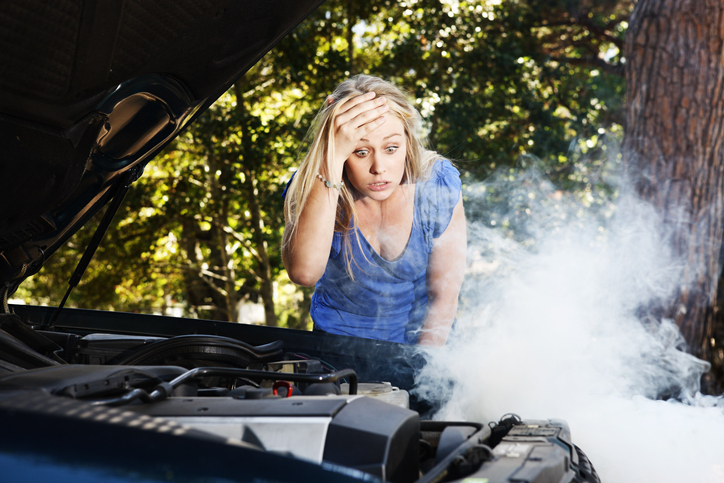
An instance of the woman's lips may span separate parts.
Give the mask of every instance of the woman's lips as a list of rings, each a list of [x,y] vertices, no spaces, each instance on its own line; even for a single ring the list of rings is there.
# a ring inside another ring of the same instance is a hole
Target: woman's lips
[[[368,188],[372,191],[382,191],[386,189],[392,184],[388,181],[383,181],[381,182],[372,183],[368,184]]]

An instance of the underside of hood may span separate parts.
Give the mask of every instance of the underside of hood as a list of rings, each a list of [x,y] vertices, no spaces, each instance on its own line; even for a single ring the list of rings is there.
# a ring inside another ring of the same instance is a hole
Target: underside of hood
[[[178,134],[187,123],[207,108],[277,42],[322,2],[318,0],[69,0],[48,2],[44,0],[7,0],[0,10],[0,208],[0,279],[6,298],[22,280],[39,271],[44,261],[100,209],[121,185],[136,180],[146,163]]]

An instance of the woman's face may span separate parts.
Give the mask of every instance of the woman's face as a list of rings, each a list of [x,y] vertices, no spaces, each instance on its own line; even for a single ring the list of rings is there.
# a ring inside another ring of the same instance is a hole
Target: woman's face
[[[404,173],[406,153],[406,139],[404,127],[402,120],[394,114],[388,113],[385,121],[381,126],[369,133],[359,141],[354,152],[347,160],[345,164],[345,171],[350,182],[363,198],[367,198],[378,201],[384,201],[400,186]]]

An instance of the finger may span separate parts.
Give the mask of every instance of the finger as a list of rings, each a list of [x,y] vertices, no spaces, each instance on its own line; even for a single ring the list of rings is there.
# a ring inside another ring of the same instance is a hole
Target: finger
[[[356,128],[359,128],[372,122],[385,115],[389,108],[384,102],[382,105],[374,106],[368,109],[366,109],[360,112],[355,116],[349,120],[349,123]]]
[[[345,113],[359,105],[374,99],[376,96],[376,92],[370,92],[345,99],[341,104],[338,113],[339,114]]]
[[[386,122],[386,116],[382,115],[360,126],[357,130],[357,134],[361,137],[363,137],[373,131],[380,127],[380,126]]]
[[[334,101],[334,97],[330,95],[326,98],[326,102],[327,106],[330,106]]]
[[[337,127],[348,122],[352,122],[356,127],[378,116],[387,111],[386,100],[383,96],[376,98],[361,102],[358,103],[337,115],[336,123]]]

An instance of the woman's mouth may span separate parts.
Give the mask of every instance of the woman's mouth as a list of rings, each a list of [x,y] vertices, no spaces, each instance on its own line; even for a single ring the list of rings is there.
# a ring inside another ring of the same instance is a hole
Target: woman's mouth
[[[368,188],[372,191],[382,191],[386,189],[392,184],[388,181],[380,181],[382,182],[377,182],[368,184]]]

